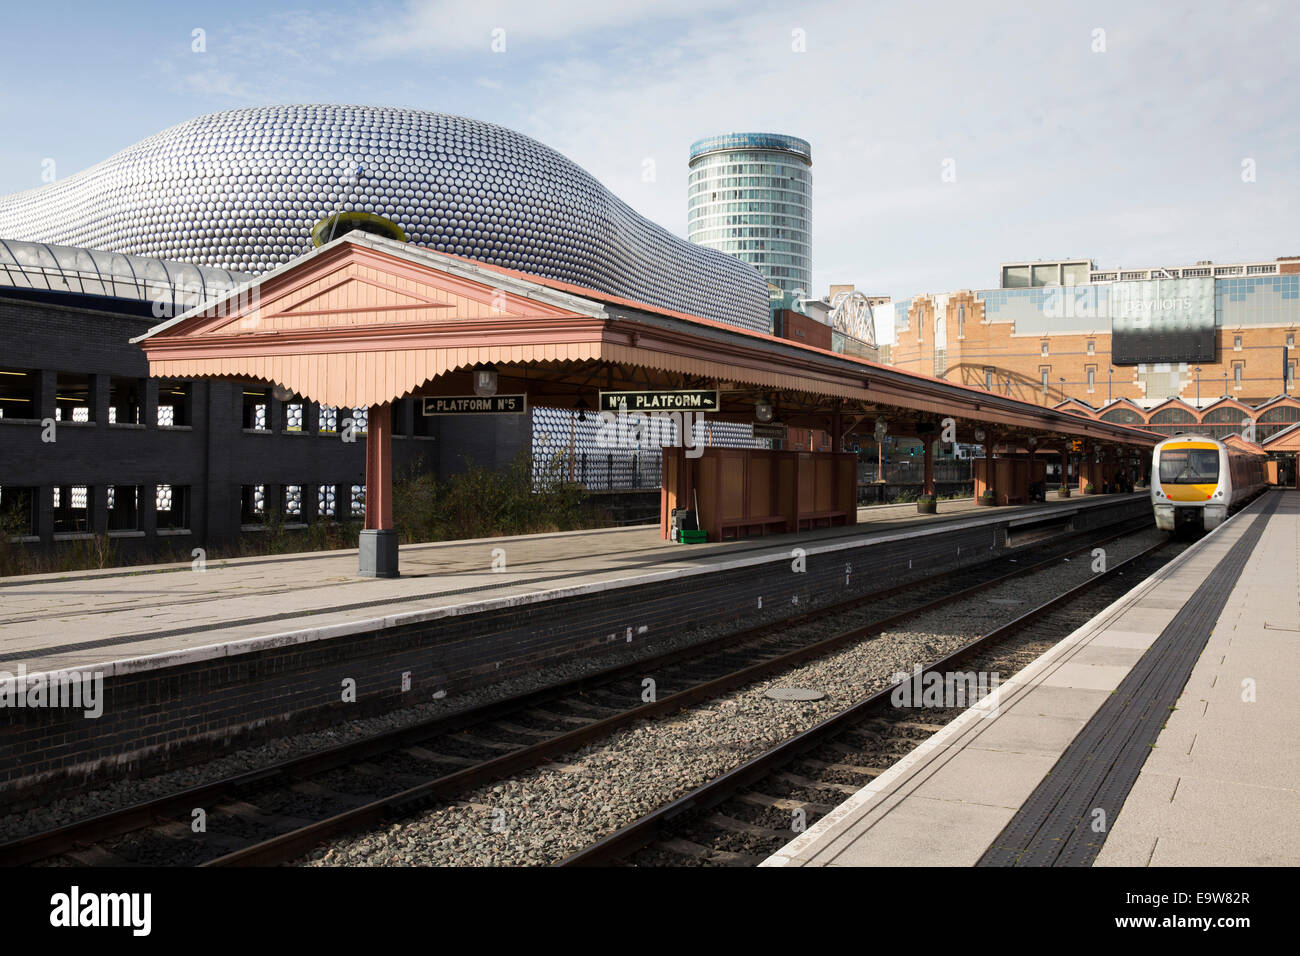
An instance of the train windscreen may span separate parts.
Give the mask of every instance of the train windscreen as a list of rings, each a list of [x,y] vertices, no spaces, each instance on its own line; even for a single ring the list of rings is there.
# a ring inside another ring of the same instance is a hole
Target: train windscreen
[[[1190,449],[1188,450],[1163,450],[1160,454],[1159,478],[1162,484],[1217,484],[1219,472],[1219,454],[1217,449]]]

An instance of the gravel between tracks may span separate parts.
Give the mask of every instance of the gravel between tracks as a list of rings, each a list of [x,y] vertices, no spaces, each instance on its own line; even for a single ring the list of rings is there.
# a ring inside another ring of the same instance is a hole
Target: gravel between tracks
[[[904,630],[896,630],[714,700],[671,719],[645,721],[564,758],[562,762],[475,790],[461,801],[371,833],[343,839],[300,860],[310,865],[544,865],[562,858],[814,724],[890,682],[892,675],[936,658],[1032,608],[1040,597],[1061,592],[1092,577],[1091,561],[1083,555],[1039,572],[1030,580],[1010,581],[978,597],[919,616]],[[1158,543],[1164,536],[1153,530],[1124,537],[1105,547],[1110,566]],[[778,702],[763,695],[770,686],[816,687],[827,695],[815,702]]]
[[[721,634],[718,628],[702,627],[669,636],[653,635],[653,641],[629,645],[591,656],[544,665],[526,675],[372,717],[359,718],[316,731],[287,735],[243,748],[213,760],[146,777],[114,781],[24,810],[0,816],[0,843],[241,773],[261,769],[273,764],[428,720],[453,714],[578,678],[584,675],[704,642]],[[763,617],[774,621],[783,610],[775,608]],[[753,626],[763,623],[760,617]]]

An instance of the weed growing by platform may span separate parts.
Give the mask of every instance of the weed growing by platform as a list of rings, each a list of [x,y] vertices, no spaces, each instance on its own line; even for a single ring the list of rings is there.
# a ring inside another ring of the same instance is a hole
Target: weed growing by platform
[[[563,480],[563,462],[553,462],[551,470],[535,480],[532,457],[521,453],[504,472],[471,465],[467,470],[444,479],[422,470],[420,461],[415,462],[406,476],[394,485],[394,523],[406,543],[561,531],[603,526],[609,523],[603,516],[584,508],[585,488]]]

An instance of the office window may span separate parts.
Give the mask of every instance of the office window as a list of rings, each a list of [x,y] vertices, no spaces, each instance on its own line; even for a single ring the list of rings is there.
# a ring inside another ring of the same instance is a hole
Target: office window
[[[88,486],[77,486],[54,486],[52,497],[52,506],[54,514],[54,533],[88,533],[93,527]]]
[[[179,427],[192,425],[192,409],[193,383],[189,381],[164,379],[159,382],[156,415],[156,425],[164,427]]]
[[[1041,387],[1044,395],[1048,395],[1049,387],[1050,367],[1040,367]]]
[[[1095,340],[1087,340],[1087,354],[1091,356],[1091,355],[1095,355]]]
[[[1288,391],[1293,390],[1295,383],[1295,371],[1296,365],[1293,361],[1288,363],[1287,370],[1287,387]]]
[[[141,424],[143,420],[142,415],[144,384],[145,380],[132,378],[110,377],[109,424]]]
[[[1289,348],[1293,348],[1295,343],[1295,338],[1294,333],[1288,333],[1286,337],[1286,346]]]
[[[42,418],[39,412],[39,376],[37,371],[6,368],[0,368],[0,418],[35,420]]]
[[[284,404],[284,431],[289,432],[301,432],[305,430],[307,406],[301,396],[295,395]]]
[[[1058,264],[1052,263],[1050,264],[1036,265],[1032,266],[1032,285],[1036,288],[1059,283],[1060,270]]]
[[[133,531],[139,528],[138,515],[139,491],[138,486],[124,485],[111,485],[106,488],[107,531]]]
[[[36,535],[38,488],[29,486],[2,485],[0,489],[0,533],[12,536],[31,536]]]
[[[156,489],[156,520],[158,529],[173,530],[189,529],[190,486],[158,485]]]
[[[1242,387],[1243,377],[1243,365],[1239,362],[1233,362],[1233,372],[1234,388],[1238,390]]]
[[[1235,335],[1233,339],[1233,347],[1235,351],[1241,351],[1242,349],[1243,337],[1240,335]]]
[[[338,409],[330,406],[320,406],[317,432],[320,434],[336,434],[338,431]]]
[[[424,404],[422,398],[417,397],[413,399],[413,426],[412,433],[416,436],[428,437],[434,435],[434,427],[435,417],[423,415],[423,408]]]
[[[964,337],[964,323],[966,311],[965,307],[965,303],[958,303],[958,313],[957,317],[958,321],[958,337],[959,339]]]
[[[282,489],[281,497],[282,503],[282,513],[287,518],[300,519],[303,513],[303,503],[304,485],[285,485]]]
[[[1062,264],[1062,285],[1082,285],[1090,282],[1090,262]]]
[[[1094,392],[1095,385],[1096,369],[1090,366],[1087,370],[1087,392]]]
[[[1018,266],[1008,266],[1003,269],[1003,279],[1002,284],[1004,288],[1025,288],[1030,286],[1030,273],[1028,264]]]
[[[265,499],[265,485],[245,485],[241,487],[241,524],[259,524],[266,516]]]
[[[985,368],[985,388],[991,391],[993,387],[994,370],[990,368]]]
[[[1049,355],[1049,343],[1046,339],[1040,343],[1040,354],[1045,357]]]
[[[242,393],[242,429],[252,431],[267,431],[270,427],[270,389],[244,386]]]
[[[55,417],[56,421],[86,423],[95,421],[93,376],[81,374],[59,372],[56,381],[56,402]]]

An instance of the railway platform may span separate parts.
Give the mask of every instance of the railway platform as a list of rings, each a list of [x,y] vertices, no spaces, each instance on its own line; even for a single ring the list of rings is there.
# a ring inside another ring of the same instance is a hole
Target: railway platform
[[[0,671],[27,681],[102,680],[104,711],[91,722],[74,710],[0,708],[0,790],[68,776],[90,779],[109,764],[171,764],[182,747],[219,752],[247,735],[249,740],[435,700],[465,699],[465,692],[553,668],[598,666],[614,652],[655,653],[671,642],[730,632],[991,556],[1049,536],[1139,519],[1148,507],[1143,495],[1101,495],[990,509],[965,501],[943,502],[937,515],[917,515],[914,504],[863,509],[857,525],[691,546],[664,542],[654,526],[404,546],[402,578],[356,578],[356,551],[210,561],[201,572],[189,564],[0,579]]]
[[[1295,865],[1300,862],[1300,754],[1293,742],[1300,712],[1292,691],[1300,675],[1300,491],[1270,491],[1190,548],[1018,673],[763,863],[767,866],[1080,866]]]

